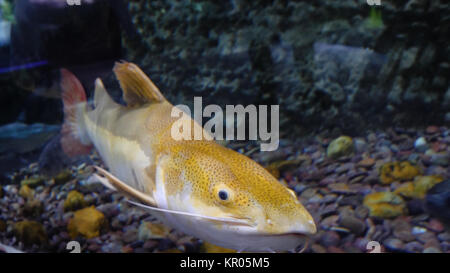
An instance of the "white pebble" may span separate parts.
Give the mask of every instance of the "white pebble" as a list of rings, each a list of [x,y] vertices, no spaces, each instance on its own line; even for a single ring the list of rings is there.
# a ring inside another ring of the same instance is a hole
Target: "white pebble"
[[[414,226],[412,230],[412,234],[416,235],[425,233],[427,230],[427,229],[422,227]]]
[[[428,147],[426,140],[424,137],[420,137],[415,141],[414,145],[415,149],[421,152],[424,152]]]

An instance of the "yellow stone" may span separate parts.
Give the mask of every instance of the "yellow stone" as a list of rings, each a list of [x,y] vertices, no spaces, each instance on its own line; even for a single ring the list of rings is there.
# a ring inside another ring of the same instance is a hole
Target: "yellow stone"
[[[42,224],[38,222],[34,221],[30,221],[24,220],[26,221],[21,221],[14,224],[13,231],[14,235],[21,241],[26,245],[38,244],[36,245],[45,244],[47,241],[47,235],[45,230]]]
[[[63,206],[64,207],[64,211],[70,211],[80,209],[85,207],[86,206],[86,202],[84,199],[84,195],[79,192],[75,190],[73,190],[68,193],[68,194]]]
[[[35,191],[32,189],[27,185],[22,185],[19,191],[19,196],[20,196],[26,199],[33,199]]]
[[[100,235],[100,231],[106,224],[106,220],[104,216],[100,211],[96,210],[94,206],[92,206],[76,211],[73,218],[69,220],[68,228],[68,232],[71,238],[75,238],[79,235],[83,236],[89,239],[90,238],[96,237]]]
[[[142,222],[138,230],[138,239],[144,241],[152,239],[158,239],[167,238],[167,237],[170,233],[170,229],[163,225],[158,223],[148,222]]]
[[[72,177],[72,173],[68,170],[64,170],[58,174],[54,177],[55,184],[62,184],[68,182]]]
[[[410,198],[414,198],[415,197],[414,184],[411,182],[405,182],[397,188],[394,192],[396,194],[400,195],[404,197]]]
[[[279,177],[280,179],[280,172],[287,171],[288,171],[297,167],[303,164],[309,160],[310,160],[309,157],[301,155],[293,159],[277,161],[270,163],[266,168],[272,175],[278,179]]]
[[[415,178],[414,182],[408,182],[404,183],[400,186],[394,191],[395,193],[408,198],[416,198],[421,199],[425,198],[427,191],[437,184],[443,181],[443,177],[437,176],[432,175],[430,176],[419,176]]]
[[[200,247],[200,251],[204,253],[236,253],[236,250],[224,248],[207,242],[204,242]]]
[[[387,218],[391,218],[399,216],[406,213],[406,206],[404,200],[398,195],[394,193],[390,192],[379,192],[375,193],[369,194],[364,198],[363,204],[369,209],[369,215],[375,217]]]
[[[383,184],[389,184],[395,181],[400,181],[411,180],[416,176],[420,175],[421,171],[418,167],[413,165],[407,161],[401,162],[393,162],[387,163],[381,166],[380,171],[380,179]]]
[[[22,180],[21,182],[21,186],[27,185],[28,186],[31,188],[35,188],[36,187],[44,184],[45,183],[45,179],[42,177],[30,177],[32,178],[27,178]]]
[[[437,176],[431,175],[433,176],[424,176],[416,177],[416,178],[413,183],[414,187],[415,197],[421,199],[425,198],[427,191],[433,187],[435,185],[443,181],[443,177]]]
[[[331,141],[327,149],[327,156],[331,158],[336,159],[341,157],[350,155],[353,153],[354,147],[352,138],[348,136],[341,136]]]

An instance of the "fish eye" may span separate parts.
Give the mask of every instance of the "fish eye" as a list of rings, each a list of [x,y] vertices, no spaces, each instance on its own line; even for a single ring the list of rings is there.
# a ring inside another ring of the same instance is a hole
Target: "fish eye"
[[[228,200],[228,196],[229,196],[227,191],[223,190],[220,190],[218,193],[219,198],[224,201]]]

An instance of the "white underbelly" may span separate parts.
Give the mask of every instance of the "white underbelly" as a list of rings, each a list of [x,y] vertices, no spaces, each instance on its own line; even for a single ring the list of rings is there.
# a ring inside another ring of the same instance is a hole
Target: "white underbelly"
[[[151,163],[151,159],[146,155],[137,141],[133,141],[121,136],[114,135],[109,131],[103,128],[98,127],[90,132],[91,141],[92,141],[101,158],[106,166],[112,174],[130,186],[136,189],[144,192],[148,192],[148,184],[149,182],[146,176],[147,174],[145,170]]]

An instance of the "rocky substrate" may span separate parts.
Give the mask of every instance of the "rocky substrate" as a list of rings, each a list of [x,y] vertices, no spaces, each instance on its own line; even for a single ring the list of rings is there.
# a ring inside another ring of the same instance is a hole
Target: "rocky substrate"
[[[334,140],[320,135],[293,141],[281,140],[280,149],[274,152],[259,152],[256,143],[227,143],[229,147],[248,155],[264,166],[284,183],[296,192],[300,200],[314,217],[319,232],[310,238],[310,243],[305,251],[317,253],[334,252],[371,252],[371,241],[379,242],[382,252],[450,252],[450,230],[447,225],[450,220],[448,202],[450,198],[449,174],[450,148],[450,128],[431,126],[421,131],[394,128],[381,132],[371,132],[359,137],[342,136]],[[148,212],[129,203],[125,197],[106,188],[96,181],[89,178],[92,170],[87,164],[75,165],[51,178],[42,176],[39,172],[38,164],[34,163],[9,175],[0,188],[0,243],[27,252],[70,252],[73,248],[68,243],[73,240],[79,242],[83,252],[229,252],[159,224]],[[101,164],[96,154],[91,154],[91,161]]]

